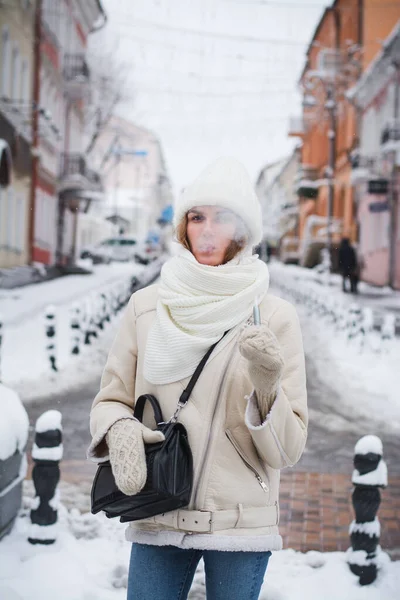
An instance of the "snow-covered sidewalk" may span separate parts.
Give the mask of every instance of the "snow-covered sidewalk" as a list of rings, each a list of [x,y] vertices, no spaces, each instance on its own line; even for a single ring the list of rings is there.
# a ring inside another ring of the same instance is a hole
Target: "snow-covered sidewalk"
[[[132,277],[143,278],[146,267],[130,263],[116,263],[109,265],[98,265],[93,268],[93,275],[70,275],[52,281],[10,290],[0,290],[0,312],[3,322],[3,341],[1,351],[1,368],[2,380],[12,387],[28,381],[35,385],[43,378],[51,374],[49,361],[46,350],[46,339],[44,311],[49,304],[55,306],[56,328],[56,356],[58,365],[62,370],[72,359],[76,361],[76,357],[71,357],[72,338],[71,321],[71,308],[76,303],[83,304],[102,292],[119,289],[121,285],[128,285]]]
[[[300,318],[306,355],[311,356],[317,368],[319,378],[337,392],[338,404],[331,412],[333,422],[336,412],[348,416],[349,420],[364,419],[375,422],[377,435],[383,430],[394,433],[400,432],[400,403],[398,381],[398,370],[400,351],[400,342],[399,338],[387,342],[383,347],[381,352],[377,352],[367,343],[361,352],[359,340],[348,340],[348,332],[337,330],[328,317],[323,317],[316,314],[303,304],[297,303],[296,307]],[[285,298],[291,302],[296,303],[294,297],[286,292],[288,281],[292,290],[296,290],[296,282],[302,281],[305,269],[274,263],[270,264],[271,281],[271,291]],[[348,297],[339,290],[332,287],[326,295],[335,303],[337,295]],[[310,278],[310,294],[314,286],[323,287]]]
[[[59,538],[53,546],[31,546],[28,542],[30,497],[25,496],[25,507],[12,533],[0,542],[0,600],[119,600],[125,600],[130,547],[124,538],[125,525],[100,515],[93,516],[89,513],[81,513],[75,508],[69,510],[62,505],[59,511]],[[313,551],[302,553],[290,549],[272,554],[259,600],[379,600],[397,600],[400,592],[400,562],[391,562],[386,553],[381,554],[381,570],[376,581],[370,586],[360,587],[356,576],[351,573],[346,562],[346,552],[321,553]],[[204,569],[200,562],[190,594],[190,600],[204,600]]]
[[[329,286],[328,291],[330,297],[334,297],[338,302],[348,305],[355,302],[362,307],[368,307],[372,309],[377,316],[379,321],[385,312],[391,311],[397,315],[400,322],[400,291],[395,291],[388,287],[377,287],[361,281],[358,287],[359,294],[355,295],[348,293],[343,293],[342,288],[342,277],[338,274],[331,274],[329,277]],[[285,276],[290,276],[294,281],[305,282],[309,284],[311,290],[320,291],[325,288],[326,275],[318,273],[317,269],[309,269],[294,265],[284,265],[277,261],[272,261],[269,266],[270,270],[273,274],[273,279],[276,281],[279,277],[280,272],[285,273]]]

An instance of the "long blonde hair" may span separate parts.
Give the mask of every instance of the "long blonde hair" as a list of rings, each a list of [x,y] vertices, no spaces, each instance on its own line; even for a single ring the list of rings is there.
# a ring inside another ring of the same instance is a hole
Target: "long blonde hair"
[[[222,264],[225,264],[231,260],[240,252],[241,252],[248,242],[247,228],[243,221],[236,215],[238,222],[238,229],[243,229],[243,234],[241,230],[240,235],[234,237],[237,239],[232,239],[226,250]],[[185,215],[177,225],[175,231],[176,238],[178,242],[191,252],[192,251],[187,234],[188,214],[187,212]]]

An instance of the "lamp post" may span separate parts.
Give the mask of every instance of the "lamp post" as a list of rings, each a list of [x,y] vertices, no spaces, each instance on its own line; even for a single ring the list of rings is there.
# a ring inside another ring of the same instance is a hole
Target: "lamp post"
[[[328,191],[327,216],[327,253],[329,260],[329,272],[332,272],[332,222],[334,199],[334,179],[336,155],[336,105],[333,86],[328,84],[326,92],[327,92],[327,99],[325,103],[325,107],[329,114],[329,131],[328,129],[329,149],[327,174],[329,182]]]

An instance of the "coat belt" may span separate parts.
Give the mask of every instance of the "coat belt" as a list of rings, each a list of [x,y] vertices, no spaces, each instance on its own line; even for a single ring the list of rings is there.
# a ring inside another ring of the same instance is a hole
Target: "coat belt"
[[[158,515],[145,521],[165,525],[183,531],[201,533],[210,533],[221,530],[241,528],[253,528],[268,527],[277,525],[279,521],[279,509],[277,504],[260,507],[250,507],[246,508],[241,505],[236,509],[221,510],[215,511],[205,511],[187,510],[183,509]]]

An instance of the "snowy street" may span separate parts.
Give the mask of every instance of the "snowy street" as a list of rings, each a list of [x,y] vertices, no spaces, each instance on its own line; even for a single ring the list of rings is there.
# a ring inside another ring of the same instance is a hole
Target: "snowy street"
[[[0,600],[357,600],[400,600],[400,0],[0,0]]]
[[[308,442],[303,457],[295,468],[301,470],[346,473],[351,471],[354,444],[361,435],[372,433],[381,437],[391,474],[400,474],[400,466],[396,458],[400,452],[400,411],[397,404],[397,388],[393,376],[395,372],[391,365],[397,352],[381,356],[358,353],[357,347],[335,347],[329,337],[329,329],[324,325],[323,330],[314,327],[314,322],[299,304],[297,308],[301,320],[306,357],[310,422]],[[68,314],[72,299],[85,297],[88,290],[101,289],[132,274],[132,267],[127,270],[126,264],[111,268],[104,266],[98,269],[95,276],[72,278],[66,298],[64,281],[49,282],[45,300],[38,286],[31,288],[35,294],[31,300],[32,290],[18,290],[19,301],[13,307],[14,315],[12,320],[20,337],[8,336],[5,326],[3,349],[3,378],[7,384],[7,367],[13,362],[13,374],[19,364],[19,378],[14,382],[29,413],[31,425],[43,410],[58,408],[63,414],[66,460],[83,460],[89,439],[87,418],[92,400],[98,389],[101,374],[120,316],[116,317],[92,344],[83,348],[80,356],[73,357],[66,355],[69,348],[68,328],[59,345],[65,364],[58,374],[50,372],[43,346],[40,353],[40,368],[33,378],[32,361],[21,363],[26,348],[31,353],[31,346],[24,343],[26,330],[33,326],[44,336],[44,327],[42,323],[42,311],[45,303],[60,304],[62,311],[60,321]],[[384,369],[393,374],[382,396],[379,378],[370,389],[363,380],[372,369],[371,359],[375,365],[375,380]],[[272,285],[271,293],[282,295],[277,283],[281,272],[291,275],[293,268],[272,264],[270,268]],[[388,404],[377,413],[375,409],[378,398]],[[30,318],[25,314],[27,303],[33,309]],[[363,374],[355,387],[353,377],[359,373]],[[143,273],[143,267],[136,267],[135,274]],[[0,297],[0,311],[4,301]],[[396,348],[400,348],[400,342],[396,341]],[[309,271],[303,270],[305,276]]]
[[[63,585],[65,596],[58,596],[63,600],[99,600],[108,598],[123,599],[126,582],[129,547],[123,540],[124,527],[114,521],[109,523],[104,517],[88,515],[90,485],[96,466],[84,459],[89,440],[88,416],[92,400],[98,389],[100,377],[107,354],[122,313],[119,313],[92,344],[83,349],[82,354],[67,361],[59,373],[51,373],[44,361],[41,376],[26,385],[20,380],[17,387],[29,415],[30,425],[29,449],[33,441],[33,429],[37,418],[46,410],[56,409],[62,412],[64,454],[61,464],[61,536],[55,547],[55,554],[44,548],[37,554],[23,542],[27,525],[25,517],[20,518],[13,532],[0,545],[0,586],[2,600],[26,599],[25,586],[40,586],[33,569],[33,563],[51,557],[55,570],[61,559],[65,567],[66,579]],[[380,413],[380,422],[372,410],[365,410],[365,406],[372,407],[374,400],[364,385],[353,388],[349,368],[360,368],[356,361],[369,359],[368,354],[362,356],[347,346],[347,362],[345,371],[340,359],[329,356],[326,332],[314,328],[314,323],[302,306],[297,306],[301,322],[306,353],[310,417],[309,436],[305,452],[297,466],[282,472],[281,528],[293,549],[273,555],[261,598],[268,600],[304,599],[292,586],[289,579],[285,590],[280,583],[282,569],[296,572],[298,577],[308,578],[311,597],[319,598],[319,588],[328,576],[336,579],[343,588],[342,598],[365,600],[353,586],[351,596],[344,595],[353,580],[341,552],[320,554],[318,544],[306,542],[314,550],[305,555],[294,550],[305,547],[295,533],[298,520],[287,508],[287,503],[294,491],[294,475],[323,473],[342,474],[350,489],[354,445],[361,436],[371,433],[379,436],[383,442],[384,456],[391,478],[400,476],[398,460],[400,449],[398,430],[400,417],[389,402],[392,419],[387,423]],[[386,563],[387,576],[376,591],[388,600],[394,600],[397,563]],[[92,573],[97,573],[102,560],[99,554],[101,547],[116,558],[103,567],[104,573],[95,593]],[[190,599],[204,599],[204,576],[200,565]],[[82,570],[77,557],[87,555],[88,549],[97,559],[96,565],[88,566],[89,571]],[[18,557],[32,565],[23,580],[16,579]],[[275,284],[282,268],[271,265],[272,294],[281,294],[280,286]],[[28,481],[24,484],[25,506],[29,506],[33,492],[32,483]],[[352,515],[345,513],[341,536],[346,549],[347,528]],[[52,597],[54,588],[50,579],[46,599]],[[310,487],[308,499],[312,502],[314,492]],[[382,524],[391,523],[384,513]],[[353,406],[362,400],[367,404],[361,406]],[[376,600],[371,587],[369,598]],[[322,500],[321,490],[314,490]],[[325,368],[329,360],[329,376]],[[68,579],[68,570],[75,575]]]
[[[295,469],[311,471],[350,473],[352,468],[353,447],[360,436],[370,433],[378,434],[382,440],[386,459],[392,474],[400,474],[400,465],[398,459],[400,452],[400,438],[397,432],[397,426],[393,431],[391,422],[385,427],[377,426],[375,418],[371,413],[361,415],[352,412],[345,398],[341,398],[338,390],[329,383],[338,376],[335,363],[330,365],[330,380],[321,378],[318,352],[313,352],[311,348],[307,353],[308,398],[310,415],[309,436],[304,454]],[[54,393],[38,402],[30,402],[26,404],[31,423],[45,410],[57,407],[63,414],[64,437],[64,459],[69,460],[83,460],[89,440],[88,425],[87,421],[91,403],[98,389],[101,373],[117,322],[116,320],[112,329],[108,330],[93,349],[95,359],[90,361],[92,365],[90,377],[80,388]]]

